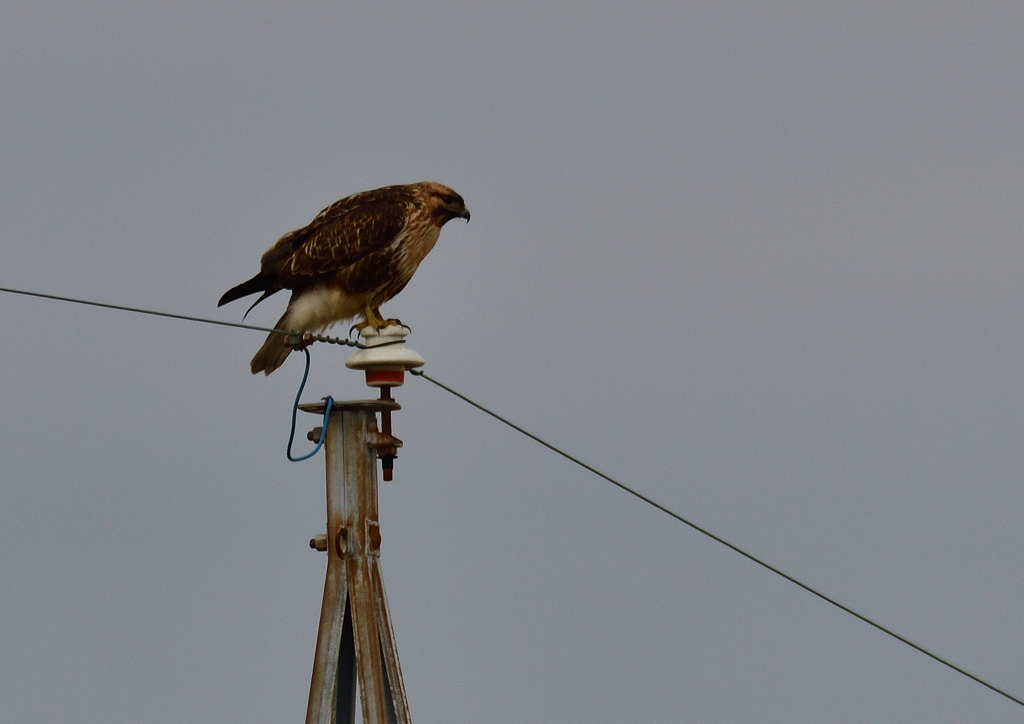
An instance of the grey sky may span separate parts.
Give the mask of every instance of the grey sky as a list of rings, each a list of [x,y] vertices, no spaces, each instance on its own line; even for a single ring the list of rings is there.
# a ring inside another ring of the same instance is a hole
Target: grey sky
[[[408,288],[384,310],[413,326],[410,342],[436,376],[743,547],[1019,696],[1024,694],[1024,449],[1022,192],[1024,188],[1024,7],[1019,3],[599,3],[435,4],[6,2],[0,5],[0,284],[238,321],[243,308],[214,309],[220,293],[254,273],[262,250],[340,196],[385,184],[437,179],[464,195],[474,221],[450,224]],[[301,721],[305,708],[325,562],[305,545],[323,526],[323,458],[295,466],[284,459],[289,409],[302,370],[297,358],[266,380],[247,373],[261,335],[0,296],[0,371],[0,721],[207,722]],[[407,443],[382,494],[383,568],[415,722],[1018,722],[1022,709],[889,639],[528,442],[418,379],[399,389],[395,433]],[[368,396],[338,348],[316,347],[307,398]],[[275,297],[249,319],[273,324],[284,303]]]

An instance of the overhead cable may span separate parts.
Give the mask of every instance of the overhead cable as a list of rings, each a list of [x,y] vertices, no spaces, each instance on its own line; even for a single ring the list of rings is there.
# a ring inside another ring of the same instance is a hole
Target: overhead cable
[[[409,370],[412,374],[426,380],[559,455],[691,528],[844,612],[866,623],[896,640],[1017,704],[1024,707],[1024,700],[1013,695],[932,652],[808,585],[734,544],[700,526],[625,484],[606,474],[514,423],[420,370]],[[4,287],[0,287],[1,292],[115,310],[263,332],[296,335],[296,331],[270,328],[99,302]],[[314,335],[314,341],[363,348],[362,344],[346,339]]]
[[[846,613],[866,623],[902,643],[940,663],[958,673],[969,678],[1019,705],[1024,706],[1024,700],[1012,695],[944,658],[932,652],[810,586],[734,544],[715,534],[614,478],[604,473],[498,414],[430,376],[421,370],[409,370],[412,374],[426,380],[559,455],[702,534],[737,553]]]
[[[301,333],[294,330],[286,330],[185,315],[141,308],[119,305],[4,287],[0,287],[0,292],[59,301],[64,302],[101,308],[161,317],[187,321],[293,336]],[[311,335],[316,341],[331,344],[362,348],[362,344],[348,339],[318,335]]]

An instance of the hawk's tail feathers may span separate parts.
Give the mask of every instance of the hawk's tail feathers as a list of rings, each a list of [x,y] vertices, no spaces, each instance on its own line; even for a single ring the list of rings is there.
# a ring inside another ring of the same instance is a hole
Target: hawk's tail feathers
[[[262,273],[230,289],[222,296],[218,302],[218,307],[222,306],[233,301],[258,292],[264,293],[257,303],[268,296],[273,293],[268,291],[276,279],[277,274],[262,274]]]
[[[251,361],[250,368],[253,375],[262,372],[267,376],[282,365],[292,350],[286,343],[287,339],[286,335],[274,332],[269,334],[266,340]]]

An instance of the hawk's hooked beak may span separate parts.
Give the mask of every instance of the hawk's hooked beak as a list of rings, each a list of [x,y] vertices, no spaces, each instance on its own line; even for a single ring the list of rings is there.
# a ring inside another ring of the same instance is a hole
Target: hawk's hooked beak
[[[467,208],[463,207],[461,211],[455,215],[460,218],[464,218],[468,223],[470,220],[470,213]]]

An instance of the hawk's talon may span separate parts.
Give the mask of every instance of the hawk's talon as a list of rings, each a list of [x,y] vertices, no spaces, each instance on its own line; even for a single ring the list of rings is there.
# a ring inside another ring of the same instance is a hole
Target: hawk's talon
[[[352,329],[357,330],[359,336],[366,336],[366,330],[372,330],[369,336],[375,336],[379,326],[369,321],[364,321],[353,325]]]
[[[391,326],[398,326],[406,329],[411,331],[411,328],[404,324],[398,319],[391,318],[383,320],[379,329],[383,330]]]

